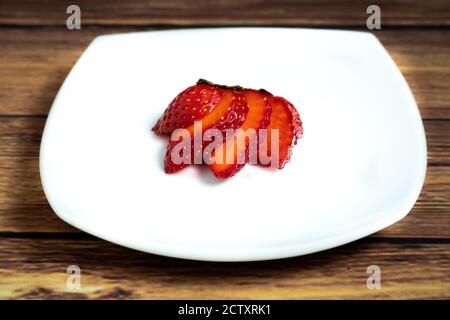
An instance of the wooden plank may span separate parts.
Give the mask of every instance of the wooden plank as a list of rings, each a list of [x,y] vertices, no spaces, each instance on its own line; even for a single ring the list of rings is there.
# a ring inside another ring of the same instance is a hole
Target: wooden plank
[[[0,57],[0,79],[8,79],[0,82],[0,114],[35,115],[46,115],[59,88],[67,74],[84,49],[95,36],[101,34],[132,31],[139,29],[121,28],[91,28],[70,32],[63,28],[11,29],[7,28],[0,31]],[[422,116],[427,119],[433,118],[450,119],[450,51],[450,30],[439,30],[437,31],[383,31],[375,33],[391,54],[406,78],[415,96],[421,111]]]
[[[264,299],[340,299],[344,298],[359,299],[450,299],[450,244],[409,244],[362,241],[312,255],[281,260],[246,263],[212,263],[173,259],[147,254],[120,247],[100,240],[56,239],[0,239],[0,298],[55,299],[78,299],[95,298],[110,299]],[[66,270],[69,265],[78,265],[81,270],[81,288],[77,292],[66,289],[67,274]],[[367,267],[371,265],[378,265],[381,271],[381,289],[367,289]]]
[[[183,0],[109,1],[99,1],[79,0],[75,3],[80,6],[82,14],[82,24],[111,25],[151,25],[170,24],[187,26],[196,25],[308,25],[356,25],[365,26],[367,17],[366,9],[374,2],[357,0],[340,0],[332,1],[318,0],[314,1],[298,0],[224,0],[220,1],[196,0]],[[445,0],[422,1],[416,0],[380,0],[375,3],[381,7],[382,26],[397,25],[450,25],[450,3]],[[29,25],[64,25],[67,17],[66,8],[73,2],[54,0],[41,1],[30,0],[0,1],[0,24]]]
[[[450,121],[445,120],[443,121],[439,121],[425,120],[424,123],[425,130],[427,142],[428,154],[428,165],[450,165]]]
[[[38,168],[39,148],[40,138],[44,125],[45,119],[35,118],[0,118],[0,232],[74,232],[78,230],[69,226],[56,217],[48,205],[41,187]],[[404,220],[381,232],[377,236],[402,237],[450,237],[450,166],[450,145],[449,141],[450,121],[429,121],[424,122],[428,138],[429,165],[427,179],[420,198],[412,211]]]

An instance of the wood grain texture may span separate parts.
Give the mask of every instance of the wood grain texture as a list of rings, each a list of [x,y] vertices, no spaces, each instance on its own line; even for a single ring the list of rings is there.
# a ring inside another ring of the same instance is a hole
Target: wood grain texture
[[[69,226],[56,217],[48,205],[41,187],[38,164],[40,139],[46,119],[36,118],[14,118],[0,118],[0,183],[0,232],[76,232],[77,230]],[[427,120],[425,126],[428,142],[429,167],[425,185],[417,204],[409,215],[399,223],[377,234],[377,236],[404,237],[450,237],[450,122]]]
[[[382,11],[382,31],[374,32],[394,59],[408,82],[419,105],[427,136],[429,166],[426,181],[420,197],[410,214],[400,222],[368,238],[331,250],[298,258],[252,263],[209,263],[172,259],[138,252],[105,242],[80,232],[56,217],[46,201],[40,183],[38,167],[39,146],[46,115],[61,84],[75,62],[92,39],[101,34],[174,28],[181,27],[249,25],[306,26],[365,30],[366,10],[371,1],[343,0],[330,1],[280,0],[186,0],[102,1],[78,0],[82,13],[82,31],[68,31],[65,26],[67,6],[73,2],[56,0],[5,0],[0,2],[0,299],[177,299],[302,299],[306,298],[399,299],[450,299],[450,124],[450,1],[387,0],[377,1]],[[82,289],[71,293],[66,288],[66,267],[73,264],[82,267]],[[382,290],[368,290],[366,286],[366,267],[374,264],[380,266],[382,274]]]
[[[395,299],[450,298],[450,244],[402,244],[364,240],[329,251],[301,257],[272,261],[245,263],[210,263],[173,259],[142,253],[117,246],[100,240],[58,239],[0,239],[0,273],[2,284],[0,288],[0,298],[49,299],[82,299],[91,298],[114,299],[314,299],[322,298],[333,299],[342,298],[363,299],[372,298]],[[78,265],[81,269],[81,287],[79,291],[71,292],[66,289],[66,268],[70,265]],[[367,290],[367,268],[371,265],[378,265],[381,270],[381,290]]]
[[[0,35],[0,79],[4,79],[0,84],[0,114],[33,115],[46,115],[61,84],[75,62],[85,48],[95,36],[102,34],[133,31],[143,29],[129,28],[97,28],[93,27],[71,32],[63,28],[13,29],[7,28],[1,30]],[[450,30],[426,31],[412,31],[398,30],[376,32],[375,34],[385,46],[401,69],[411,88],[419,106],[423,119],[450,119],[450,51]]]
[[[367,17],[366,8],[374,2],[357,0],[338,0],[334,1],[318,0],[314,1],[296,0],[223,0],[219,1],[199,0],[94,1],[84,0],[79,0],[75,3],[80,6],[82,13],[82,23],[86,25],[90,24],[103,25],[156,25],[167,24],[188,26],[201,24],[228,25],[324,25],[358,25],[365,26]],[[375,2],[381,8],[383,26],[396,25],[450,25],[450,3],[445,0],[422,1],[414,0],[381,0]],[[25,25],[64,25],[67,17],[66,8],[74,2],[55,0],[5,0],[0,3],[0,23],[4,24]]]

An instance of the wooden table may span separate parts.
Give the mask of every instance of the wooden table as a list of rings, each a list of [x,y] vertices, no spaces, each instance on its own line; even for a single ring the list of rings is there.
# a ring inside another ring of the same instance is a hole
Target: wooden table
[[[0,2],[0,298],[52,298],[73,299],[96,298],[264,298],[268,299],[337,298],[450,298],[450,2],[446,0],[412,1],[377,1],[382,13],[382,30],[374,32],[390,53],[406,78],[420,107],[427,135],[429,164],[425,186],[412,212],[400,222],[365,239],[328,251],[297,258],[253,263],[206,263],[173,259],[137,252],[94,238],[64,223],[55,216],[46,201],[40,183],[38,165],[40,139],[48,111],[59,87],[76,60],[92,39],[100,34],[185,27],[248,25],[263,26],[299,26],[365,30],[366,8],[372,2],[339,0],[329,4],[325,1],[268,0],[210,1],[203,0],[175,1],[124,1],[114,4],[110,1],[76,0],[82,11],[82,30],[68,31],[65,24],[68,1],[5,0]],[[369,291],[366,286],[366,268],[373,264],[380,266],[382,274],[382,289]],[[66,268],[70,265],[80,265],[82,274],[81,289],[73,291],[66,289]]]

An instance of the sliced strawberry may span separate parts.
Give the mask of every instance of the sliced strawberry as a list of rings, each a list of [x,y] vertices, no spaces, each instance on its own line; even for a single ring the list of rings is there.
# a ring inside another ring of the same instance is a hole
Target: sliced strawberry
[[[220,131],[225,138],[226,134],[226,129],[240,127],[245,120],[248,110],[248,108],[245,96],[233,88],[222,88],[222,97],[213,110],[200,119],[202,127],[201,137],[203,137],[203,133],[209,129],[216,129]],[[181,163],[175,163],[173,160],[173,156],[172,152],[176,146],[180,143],[183,138],[173,141],[171,140],[168,145],[165,157],[165,173],[173,173],[178,171],[189,165],[194,163],[195,158],[194,141],[195,125],[193,124],[186,128],[190,142],[188,147],[191,148],[190,153],[182,149],[178,151],[180,156],[184,161]],[[203,149],[212,141],[201,141],[201,149],[197,150],[197,152],[202,152],[196,158],[203,162]]]
[[[297,139],[301,137],[303,132],[302,123],[299,114],[293,105],[285,99],[281,97],[270,96],[269,98],[272,108],[272,113],[270,119],[270,123],[267,129],[267,134],[260,142],[258,153],[259,151],[258,161],[261,166],[274,166],[282,169],[289,160],[291,155],[293,146],[297,143]],[[273,129],[278,129],[278,163],[274,163],[269,159],[272,155],[271,151],[272,145],[271,141]]]
[[[222,144],[215,149],[212,155],[214,160],[209,166],[216,177],[224,179],[234,175],[243,168],[248,160],[249,151],[256,152],[256,150],[249,150],[252,144],[249,137],[246,133],[248,129],[253,129],[257,139],[259,130],[267,127],[269,123],[271,111],[271,107],[268,98],[267,92],[260,90],[246,89],[241,92],[246,98],[249,109],[246,119],[235,133]],[[240,140],[244,143],[239,143]],[[253,144],[255,147],[257,144]]]
[[[159,135],[170,135],[175,129],[182,128],[186,128],[193,124],[195,121],[200,120],[213,111],[221,100],[224,94],[224,89],[218,86],[212,84],[205,81],[199,80],[197,84],[188,88],[176,96],[166,109],[163,115],[161,116],[152,130]]]

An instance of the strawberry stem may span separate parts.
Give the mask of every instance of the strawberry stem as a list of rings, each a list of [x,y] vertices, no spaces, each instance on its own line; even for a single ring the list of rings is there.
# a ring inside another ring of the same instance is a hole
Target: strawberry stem
[[[207,80],[201,78],[197,81],[197,85],[201,84],[205,84],[213,86],[219,88],[225,89],[229,89],[233,90],[240,91],[244,89],[243,87],[237,85],[235,86],[229,86],[216,84]]]
[[[205,84],[219,88],[224,89],[228,89],[232,90],[241,91],[245,89],[241,86],[237,85],[233,86],[222,85],[216,84],[207,80],[201,78],[197,81],[197,85],[201,84]],[[272,95],[271,93],[266,90],[261,88],[262,89],[256,90],[260,92],[261,92],[265,94]]]

